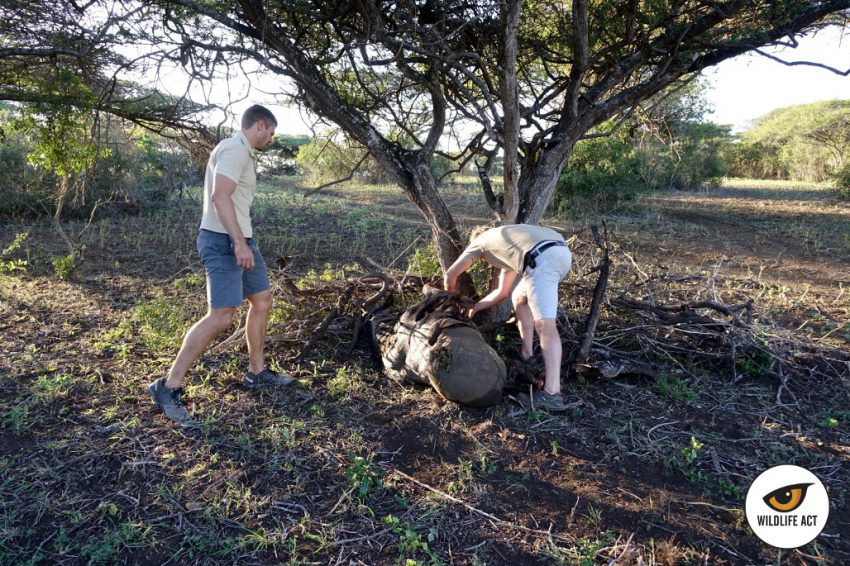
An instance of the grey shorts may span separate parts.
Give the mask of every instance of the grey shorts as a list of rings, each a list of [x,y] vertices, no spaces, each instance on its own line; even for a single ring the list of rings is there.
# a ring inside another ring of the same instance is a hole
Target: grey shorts
[[[198,236],[197,246],[206,274],[208,302],[211,308],[239,307],[246,298],[257,293],[270,289],[270,284],[266,264],[253,239],[246,240],[253,253],[255,264],[253,269],[247,270],[237,265],[231,238],[228,234],[201,229]]]

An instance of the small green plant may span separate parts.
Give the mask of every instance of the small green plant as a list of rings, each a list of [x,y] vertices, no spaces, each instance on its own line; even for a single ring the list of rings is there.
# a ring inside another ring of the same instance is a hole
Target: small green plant
[[[180,299],[173,297],[160,296],[137,305],[130,321],[136,325],[138,336],[146,347],[156,352],[170,351],[178,348],[189,325],[191,317],[187,313],[187,305]]]
[[[435,527],[431,527],[423,541],[423,535],[406,522],[401,521],[392,515],[387,515],[382,521],[397,537],[399,554],[398,563],[407,566],[417,566],[421,564],[427,564],[431,566],[443,565],[442,559],[431,549],[429,544],[437,540],[439,536],[439,532]],[[427,561],[421,562],[415,558],[419,554],[423,554],[427,557]]]
[[[449,482],[447,486],[447,491],[450,493],[457,493],[465,491],[472,481],[474,474],[474,466],[472,461],[460,458],[457,465],[457,474],[456,479]]]
[[[667,398],[683,402],[692,402],[698,400],[698,395],[682,380],[676,377],[670,377],[662,374],[657,381],[657,386],[660,394]]]
[[[28,429],[30,425],[28,420],[29,412],[29,406],[26,402],[12,407],[0,414],[0,421],[4,428],[9,428],[16,434]]]
[[[190,273],[182,278],[174,279],[174,287],[180,290],[187,291],[200,287],[205,283],[205,278],[198,273]]]
[[[124,320],[115,327],[108,330],[101,335],[98,340],[94,341],[92,345],[99,353],[113,356],[122,362],[126,362],[133,347],[127,342],[127,338],[132,332],[130,320]]]
[[[14,241],[7,247],[0,252],[0,272],[7,271],[5,272],[25,271],[28,264],[27,260],[21,259],[6,259],[7,256],[20,248],[22,244],[29,236],[29,232],[21,232],[16,235]]]
[[[825,428],[837,428],[840,424],[840,420],[826,413],[822,413],[820,423],[821,426]]]
[[[767,375],[767,369],[770,365],[771,361],[771,356],[764,350],[760,348],[753,348],[744,355],[737,358],[735,363],[737,371],[742,374],[749,377],[761,377]]]
[[[513,355],[517,352],[519,345],[518,341],[516,339],[509,337],[503,333],[500,333],[495,336],[495,348],[500,356],[505,357]]]
[[[723,478],[719,478],[717,481],[717,489],[724,497],[738,501],[742,500],[743,498],[742,490],[738,485]]]
[[[432,243],[427,244],[429,245],[419,247],[415,249],[413,254],[410,258],[408,268],[411,274],[425,278],[435,278],[442,277],[442,269],[439,262],[436,246]]]
[[[327,382],[327,390],[329,394],[336,397],[344,395],[348,392],[352,380],[348,372],[348,368],[344,366],[338,368],[334,377]]]
[[[350,481],[353,488],[357,489],[358,495],[361,501],[365,499],[369,492],[373,490],[379,490],[382,486],[382,479],[385,475],[383,469],[373,463],[374,454],[370,454],[366,457],[357,456],[352,452],[348,453],[351,462],[346,471],[346,476]]]
[[[277,452],[294,449],[298,444],[297,435],[297,431],[304,426],[302,422],[294,422],[289,426],[278,423],[274,423],[261,430],[258,438],[268,441],[274,450]]]
[[[703,444],[701,443],[692,435],[690,441],[690,445],[682,449],[682,452],[685,458],[685,462],[690,465],[695,461],[698,456],[698,451],[703,448]]]
[[[529,420],[536,421],[541,421],[549,418],[549,414],[543,409],[529,408],[526,414]]]
[[[71,374],[58,372],[44,372],[37,377],[33,385],[32,390],[34,399],[47,401],[62,396],[67,395],[76,380]]]
[[[850,410],[838,410],[834,412],[834,416],[841,422],[850,421]]]
[[[692,434],[689,445],[681,449],[684,461],[684,467],[683,471],[688,475],[689,480],[693,483],[695,483],[703,480],[703,475],[701,471],[697,469],[694,463],[698,457],[699,451],[703,448],[703,444],[700,443]]]
[[[592,566],[597,564],[597,556],[601,550],[607,547],[615,538],[613,534],[609,531],[605,531],[601,533],[600,538],[596,539],[581,537],[576,540],[574,545],[566,547],[558,546],[552,538],[547,540],[546,554],[555,564],[566,564],[580,566]]]
[[[55,256],[52,262],[55,275],[61,279],[64,280],[70,279],[76,269],[75,256],[72,254],[64,256]]]
[[[603,520],[603,516],[602,511],[598,509],[592,505],[588,505],[587,513],[583,515],[587,518],[590,523],[594,528],[598,528],[602,524]]]
[[[140,523],[127,522],[120,525],[115,530],[107,531],[99,537],[93,539],[81,549],[82,555],[89,559],[89,564],[106,564],[113,563],[123,553],[130,549],[146,547],[151,527]]]

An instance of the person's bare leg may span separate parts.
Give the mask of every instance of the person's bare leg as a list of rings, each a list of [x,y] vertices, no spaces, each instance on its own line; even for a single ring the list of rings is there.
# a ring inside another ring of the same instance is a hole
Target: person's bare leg
[[[521,336],[521,344],[520,355],[522,359],[527,360],[533,355],[533,343],[535,327],[533,316],[525,296],[516,296],[512,300],[517,321],[517,325]]]
[[[544,391],[553,395],[561,394],[560,370],[562,354],[562,346],[559,334],[557,330],[556,319],[550,318],[534,321],[534,325],[539,336],[545,365],[545,380]]]
[[[249,355],[249,371],[254,374],[259,374],[265,368],[264,349],[269,313],[273,303],[271,292],[266,290],[247,297],[250,305],[246,321],[246,339]]]
[[[181,387],[184,376],[213,339],[231,324],[236,308],[231,306],[223,308],[210,308],[207,314],[192,326],[185,336],[179,352],[166,376],[165,386],[169,388]]]

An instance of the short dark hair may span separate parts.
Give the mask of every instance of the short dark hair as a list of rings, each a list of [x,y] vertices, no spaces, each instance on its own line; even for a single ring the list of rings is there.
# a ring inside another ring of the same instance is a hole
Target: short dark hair
[[[244,112],[241,119],[241,127],[246,130],[252,127],[257,121],[263,120],[267,127],[273,126],[277,126],[277,120],[270,110],[260,105],[253,105]]]

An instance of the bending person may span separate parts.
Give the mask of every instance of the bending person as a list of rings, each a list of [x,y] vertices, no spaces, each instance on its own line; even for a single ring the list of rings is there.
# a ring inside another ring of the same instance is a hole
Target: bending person
[[[501,269],[498,286],[476,304],[471,311],[471,315],[499,304],[510,295],[514,309],[522,341],[520,354],[523,359],[530,359],[533,353],[534,332],[538,333],[545,366],[545,377],[543,389],[532,393],[533,398],[523,392],[517,396],[522,405],[556,411],[565,409],[561,388],[560,372],[562,347],[556,324],[558,300],[558,284],[565,278],[571,267],[571,253],[561,235],[552,229],[533,225],[517,224],[500,226],[493,228],[480,228],[473,231],[469,245],[444,275],[445,290],[454,291],[458,277],[480,258],[493,266]],[[522,279],[512,292],[516,278],[521,275]]]

